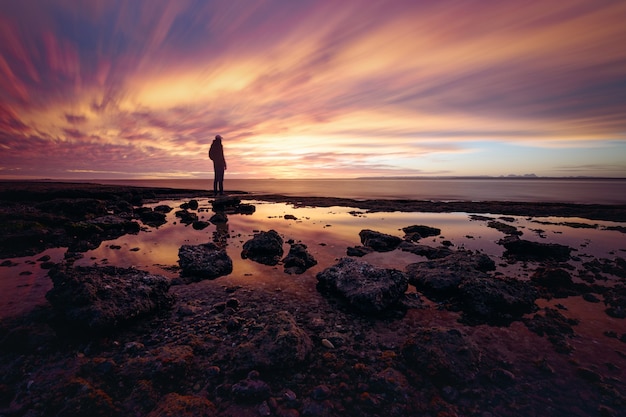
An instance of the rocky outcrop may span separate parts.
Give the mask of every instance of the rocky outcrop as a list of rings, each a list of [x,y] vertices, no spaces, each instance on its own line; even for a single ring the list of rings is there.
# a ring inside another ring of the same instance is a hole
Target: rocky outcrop
[[[359,234],[361,241],[363,245],[372,249],[379,252],[385,252],[393,250],[397,248],[402,241],[402,239],[398,237],[374,231],[367,229],[363,229]]]
[[[48,273],[54,284],[54,288],[47,293],[46,297],[59,314],[61,320],[80,328],[94,329],[111,328],[131,319],[166,308],[170,307],[173,302],[173,297],[167,293],[171,285],[167,278],[131,268],[126,268],[106,267],[82,267],[59,269],[53,269]]]
[[[552,244],[530,241],[521,239],[517,236],[508,236],[498,242],[506,248],[505,257],[513,258],[519,260],[541,261],[546,260],[567,261],[570,257],[571,248],[560,244]]]
[[[411,226],[405,227],[402,229],[405,234],[405,239],[411,241],[416,241],[426,237],[432,236],[436,236],[440,235],[441,229],[423,225],[413,225]]]
[[[317,274],[318,289],[324,292],[337,293],[347,301],[351,307],[360,312],[368,314],[382,312],[397,303],[408,287],[408,281],[406,275],[399,270],[378,268],[370,264],[350,258],[342,258],[336,265],[332,266]]]
[[[406,271],[410,284],[414,285],[418,290],[431,297],[436,298],[441,298],[457,294],[459,285],[464,281],[471,278],[484,278],[489,276],[485,272],[495,269],[495,263],[486,254],[480,254],[469,251],[450,252],[451,255],[438,259],[420,262],[411,264],[407,266]]]
[[[187,278],[185,281],[198,281],[204,279],[213,279],[230,274],[233,269],[232,259],[227,255],[226,251],[211,242],[198,245],[184,245],[179,248],[179,264],[181,268],[181,276]]]
[[[244,259],[250,259],[259,263],[272,266],[277,264],[280,261],[283,254],[283,240],[275,230],[270,230],[266,232],[263,231],[255,234],[253,238],[245,242],[240,256]]]
[[[515,320],[521,319],[524,314],[531,313],[537,309],[535,304],[538,294],[534,287],[526,282],[513,279],[501,279],[490,277],[477,277],[464,281],[459,287],[459,297],[463,312],[463,320],[469,324],[479,324],[486,323],[494,325],[506,325]]]
[[[399,245],[399,249],[403,251],[412,253],[417,255],[426,257],[428,259],[439,259],[449,256],[454,252],[449,248],[444,246],[438,247],[432,247],[430,246],[417,244],[410,241],[405,240]]]
[[[307,251],[307,246],[301,243],[292,243],[288,255],[282,260],[285,272],[289,274],[302,274],[308,269],[317,264],[317,262],[313,256]]]

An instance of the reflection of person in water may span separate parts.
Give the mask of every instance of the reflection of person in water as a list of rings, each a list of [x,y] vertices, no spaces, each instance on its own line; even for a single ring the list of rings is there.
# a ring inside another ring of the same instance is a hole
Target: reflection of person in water
[[[209,158],[213,161],[214,167],[214,182],[213,187],[214,191],[214,195],[218,195],[218,189],[220,195],[223,195],[223,190],[224,172],[227,168],[223,150],[222,142],[222,138],[220,135],[216,135],[214,140],[211,145],[209,152]]]

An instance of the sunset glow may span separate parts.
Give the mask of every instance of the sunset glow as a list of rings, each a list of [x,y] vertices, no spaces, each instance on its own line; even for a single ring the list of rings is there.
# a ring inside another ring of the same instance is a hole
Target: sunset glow
[[[573,0],[565,2],[525,1],[359,1],[355,0],[251,1],[144,0],[128,1],[25,0],[0,3],[0,178],[110,179],[115,178],[210,178],[214,174],[206,152],[216,134],[223,135],[229,178],[304,178],[382,176],[523,175],[626,177],[626,1]]]

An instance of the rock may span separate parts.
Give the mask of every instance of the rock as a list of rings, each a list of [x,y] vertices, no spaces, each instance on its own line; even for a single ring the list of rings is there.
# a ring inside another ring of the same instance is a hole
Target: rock
[[[284,214],[284,219],[287,220],[297,220],[299,219],[295,216],[291,214],[286,214],[285,216]]]
[[[359,234],[361,241],[363,245],[372,249],[379,252],[385,252],[393,250],[397,248],[402,241],[402,239],[398,237],[374,231],[367,229],[363,229]]]
[[[211,223],[204,221],[198,220],[193,222],[192,226],[194,230],[202,230],[209,226],[210,224]]]
[[[285,272],[289,274],[301,274],[313,266],[317,264],[317,262],[313,256],[306,250],[307,246],[299,243],[295,243],[290,246],[289,254],[282,260]]]
[[[257,403],[268,399],[270,395],[270,386],[264,381],[256,379],[247,378],[240,381],[232,386],[231,392],[233,396],[237,401],[247,403]]]
[[[247,214],[245,215],[253,214],[256,210],[255,206],[251,204],[238,204],[235,209],[235,213],[242,214]]]
[[[487,227],[493,228],[507,235],[512,235],[519,236],[523,234],[523,232],[519,231],[516,227],[494,220],[492,220],[487,223]]]
[[[495,263],[486,254],[479,254],[468,251],[457,251],[443,258],[410,264],[406,267],[409,283],[413,285],[420,291],[431,297],[438,298],[446,297],[452,294],[457,294],[459,285],[465,280],[472,278],[483,278],[488,277],[486,271],[495,269]]]
[[[530,260],[537,261],[546,260],[567,261],[570,257],[571,248],[560,244],[550,244],[530,241],[521,239],[517,236],[508,236],[498,242],[498,243],[504,246],[507,250],[503,256],[511,257],[520,260]]]
[[[347,256],[361,257],[373,252],[374,252],[374,250],[370,248],[362,246],[357,246],[353,247],[348,247],[347,250]]]
[[[161,399],[156,408],[149,413],[146,417],[195,417],[197,416],[210,417],[218,415],[216,407],[207,398],[188,395],[181,395],[174,392],[170,392]]]
[[[472,324],[481,323],[487,323],[496,325],[507,324],[514,320],[518,320],[525,314],[536,310],[535,300],[538,296],[537,291],[529,283],[512,279],[500,279],[489,277],[476,277],[464,281],[459,287],[460,300],[462,305],[465,321]]]
[[[173,208],[167,205],[159,205],[155,207],[152,209],[156,212],[163,213],[169,213]]]
[[[413,253],[417,255],[426,257],[428,259],[437,259],[446,257],[452,254],[454,252],[448,247],[443,246],[441,247],[435,248],[425,245],[419,245],[408,241],[404,241],[397,247],[403,251]]]
[[[577,294],[574,288],[574,284],[571,275],[566,271],[564,269],[551,267],[539,267],[531,277],[531,282],[538,286],[542,293],[546,298],[553,297],[561,297],[561,298]]]
[[[168,293],[170,282],[167,278],[131,268],[126,268],[106,267],[81,267],[50,270],[49,274],[55,286],[45,296],[64,320],[78,327],[91,329],[110,328],[136,317],[171,307],[174,298]]]
[[[276,265],[280,260],[283,254],[283,241],[279,234],[274,230],[270,230],[268,231],[255,234],[253,238],[244,243],[241,256],[244,260],[248,258],[262,264],[269,265]]]
[[[414,225],[412,226],[405,227],[401,230],[403,230],[405,234],[405,239],[412,241],[416,241],[424,237],[435,236],[440,235],[441,229],[428,226],[420,225]]]
[[[626,318],[626,285],[619,283],[614,286],[615,287],[609,289],[604,295],[604,303],[608,306],[605,311],[609,316],[622,319]]]
[[[196,278],[193,280],[209,279],[213,279],[230,274],[233,269],[232,259],[227,254],[225,250],[221,249],[213,243],[210,242],[198,245],[184,245],[179,248],[179,264],[181,268],[181,276]]]
[[[236,208],[236,207],[240,205],[241,201],[238,197],[232,196],[218,196],[214,201],[213,199],[212,205],[213,211],[218,212],[223,212],[227,210],[232,210]]]
[[[289,369],[305,361],[314,347],[308,334],[297,325],[292,315],[285,311],[280,311],[274,315],[267,317],[267,321],[261,331],[253,336],[250,340],[241,344],[235,351],[231,362],[238,370],[247,371],[254,369],[266,370]]]
[[[461,386],[474,380],[478,372],[481,361],[481,351],[457,329],[430,328],[428,329],[418,329],[413,337],[407,340],[402,347],[402,355],[408,368],[412,369],[421,374],[427,375],[435,385],[442,387],[447,385],[456,386]]]
[[[150,226],[157,227],[166,223],[166,214],[162,212],[150,210],[143,211],[139,214],[139,218],[143,221],[142,222]]]
[[[195,199],[191,199],[188,203],[188,205],[189,209],[193,210],[197,210],[199,206],[199,202]]]
[[[337,264],[317,274],[318,290],[337,293],[346,299],[353,308],[363,313],[377,313],[387,309],[396,303],[408,288],[408,281],[406,275],[397,269],[384,269],[375,267],[367,263],[358,261],[352,258],[342,258]]]
[[[228,222],[227,214],[219,212],[215,214],[209,219],[211,223],[216,224],[224,224]]]
[[[176,217],[180,218],[180,222],[184,224],[188,225],[198,220],[198,217],[196,213],[192,213],[188,211],[185,209],[181,210],[179,210],[175,212]]]
[[[406,376],[399,371],[393,368],[387,368],[382,371],[372,376],[370,380],[371,391],[383,394],[391,398],[397,402],[406,402],[406,399],[409,398],[410,384],[407,379]]]

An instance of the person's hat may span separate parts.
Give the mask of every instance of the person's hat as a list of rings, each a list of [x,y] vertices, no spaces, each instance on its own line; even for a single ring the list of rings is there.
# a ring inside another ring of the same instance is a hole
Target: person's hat
[[[215,138],[217,140],[222,140],[222,136],[220,135],[216,135]]]

